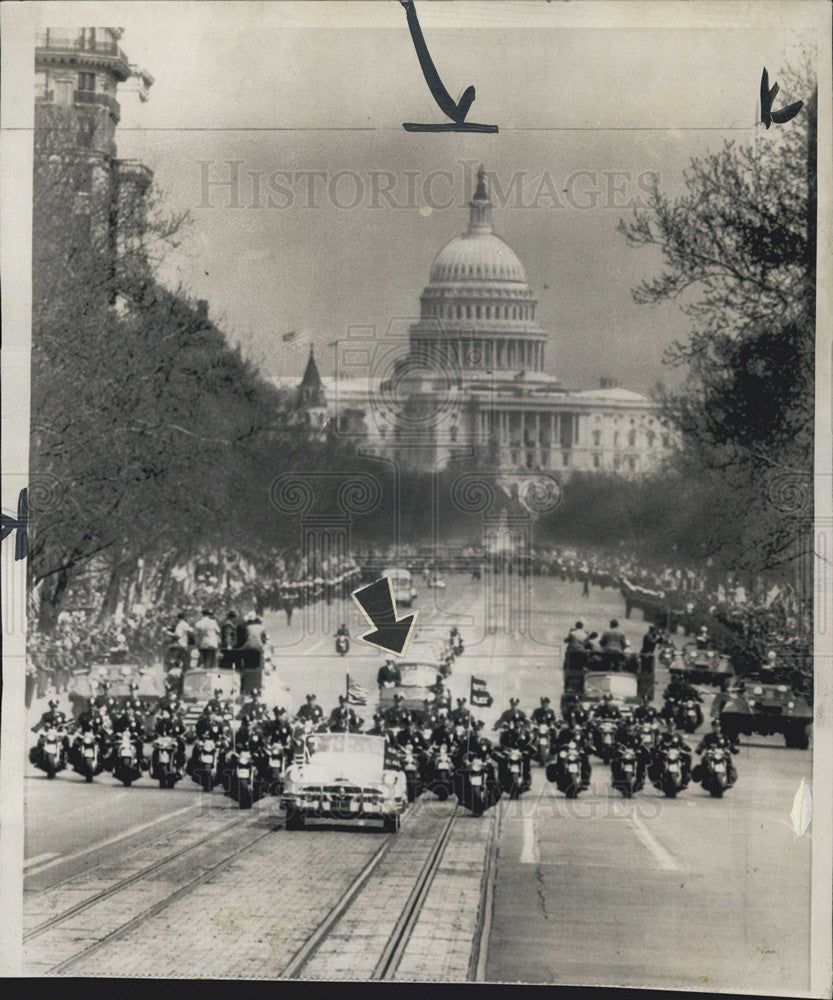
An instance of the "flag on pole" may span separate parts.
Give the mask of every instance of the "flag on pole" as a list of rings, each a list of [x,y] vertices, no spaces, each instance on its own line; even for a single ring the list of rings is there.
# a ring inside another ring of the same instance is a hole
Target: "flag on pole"
[[[490,707],[493,703],[493,699],[487,688],[487,681],[471,676],[470,699],[471,706],[484,707]]]
[[[349,673],[347,675],[347,688],[346,697],[348,705],[365,706],[367,705],[368,692],[366,688],[351,679]]]

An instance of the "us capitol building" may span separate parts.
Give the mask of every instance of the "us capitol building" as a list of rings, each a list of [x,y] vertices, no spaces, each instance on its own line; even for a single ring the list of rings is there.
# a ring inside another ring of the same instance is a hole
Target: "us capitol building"
[[[482,166],[471,203],[468,230],[450,241],[436,256],[420,300],[420,316],[408,326],[408,353],[403,352],[404,339],[368,338],[367,331],[352,331],[338,342],[335,377],[320,377],[312,350],[300,385],[284,377],[274,381],[292,393],[297,421],[316,435],[334,431],[354,443],[364,453],[390,457],[403,468],[429,470],[460,462],[501,470],[547,470],[568,477],[573,471],[606,472],[635,477],[656,467],[673,447],[673,436],[660,422],[657,405],[646,397],[603,380],[596,390],[569,390],[544,370],[547,333],[536,322],[537,301],[518,256],[493,230],[491,203]]]

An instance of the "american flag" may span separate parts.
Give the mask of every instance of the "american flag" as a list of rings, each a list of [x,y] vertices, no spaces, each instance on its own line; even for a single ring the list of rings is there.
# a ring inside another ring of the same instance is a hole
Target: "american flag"
[[[366,706],[367,704],[368,692],[366,688],[351,679],[349,674],[347,674],[347,705]]]

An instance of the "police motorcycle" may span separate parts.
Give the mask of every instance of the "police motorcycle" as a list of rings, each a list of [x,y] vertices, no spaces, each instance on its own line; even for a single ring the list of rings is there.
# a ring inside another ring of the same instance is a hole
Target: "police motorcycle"
[[[399,765],[405,774],[406,782],[407,800],[412,803],[422,794],[425,784],[425,777],[424,772],[425,758],[422,751],[415,743],[414,739],[409,735],[405,742],[399,745]]]
[[[458,802],[476,816],[480,816],[500,799],[502,790],[496,771],[495,765],[490,755],[487,741],[474,740],[474,746],[463,750],[456,764],[454,779],[454,787]]]
[[[731,766],[731,757],[729,749],[723,746],[712,746],[704,750],[701,761],[694,770],[703,789],[708,792],[712,797],[721,798],[725,790],[731,787],[735,782],[730,778]]]
[[[497,763],[498,779],[501,789],[514,800],[518,798],[531,787],[531,758],[532,754],[525,724],[511,720],[501,727],[499,738],[499,749],[493,753]]]
[[[553,755],[554,742],[556,735],[556,728],[546,723],[539,723],[534,725],[532,736],[532,744],[534,748],[535,758],[542,767],[546,767]]]
[[[344,625],[342,625],[335,635],[335,651],[342,657],[346,655],[350,648],[349,633]]]
[[[172,789],[183,776],[184,754],[184,747],[178,731],[181,727],[181,723],[164,710],[158,715],[156,723],[156,731],[152,744],[149,770],[151,778],[157,781],[160,789]]]
[[[631,728],[630,735],[626,735],[617,742],[614,754],[610,763],[611,769],[612,785],[614,789],[620,791],[625,798],[629,798],[644,787],[646,772],[646,765],[650,755],[650,751],[642,745],[639,734]]]
[[[64,726],[50,725],[39,735],[37,743],[30,751],[30,762],[45,773],[48,779],[54,779],[56,773],[67,768],[67,738]]]
[[[428,788],[441,801],[445,801],[454,791],[454,763],[451,749],[448,742],[443,741],[432,745],[428,752],[426,764],[426,775]]]
[[[609,765],[616,751],[617,737],[620,723],[613,719],[593,719],[591,731],[595,753],[605,765]]]
[[[108,770],[112,770],[112,775],[126,787],[130,787],[134,781],[141,777],[145,769],[142,743],[130,729],[126,728],[115,734],[112,739]]]
[[[591,770],[586,744],[586,736],[581,726],[575,726],[570,732],[565,733],[553,759],[547,766],[545,772],[547,780],[555,785],[568,798],[575,798],[589,786]]]
[[[200,785],[203,791],[209,792],[221,782],[221,767],[228,745],[221,726],[217,723],[213,723],[205,732],[195,738],[191,757],[186,765],[186,771],[194,782]]]
[[[692,734],[703,724],[703,714],[700,705],[696,699],[692,697],[686,697],[675,703],[673,718],[677,726],[688,734]]]
[[[654,753],[648,769],[648,773],[654,787],[661,791],[666,798],[675,798],[678,793],[686,788],[690,780],[688,750],[682,741],[668,743],[660,743]]]
[[[251,809],[253,804],[263,796],[269,787],[271,776],[266,743],[262,735],[257,729],[249,730],[244,717],[244,724],[235,736],[235,746],[226,754],[226,764],[228,776],[226,794],[237,802],[241,810]]]
[[[109,717],[91,703],[91,707],[77,719],[75,734],[69,747],[67,755],[69,762],[77,773],[82,775],[87,783],[91,783],[94,777],[104,769],[105,764],[104,741],[111,733]]]

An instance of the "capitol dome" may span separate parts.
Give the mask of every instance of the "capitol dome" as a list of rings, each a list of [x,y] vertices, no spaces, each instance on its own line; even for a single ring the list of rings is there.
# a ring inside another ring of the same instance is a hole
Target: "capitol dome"
[[[430,269],[429,282],[421,296],[420,320],[410,327],[411,353],[463,369],[477,368],[508,373],[543,372],[545,333],[535,322],[537,299],[528,283],[524,268],[517,255],[493,230],[491,201],[486,187],[485,172],[481,166],[475,192],[469,205],[470,213],[468,230],[445,245],[436,257]]]
[[[526,283],[526,276],[520,260],[504,241],[492,233],[468,232],[449,242],[437,256],[431,268],[430,279],[431,283],[455,281],[499,280]]]

